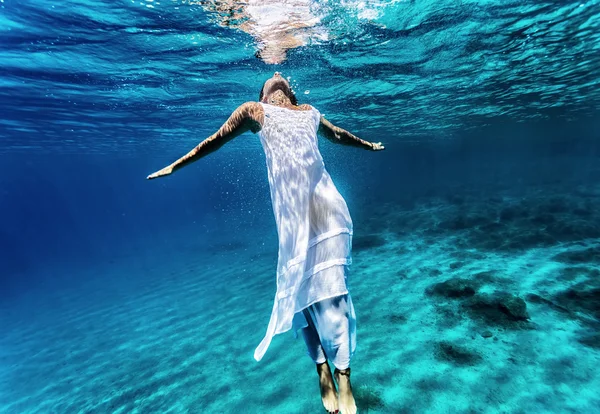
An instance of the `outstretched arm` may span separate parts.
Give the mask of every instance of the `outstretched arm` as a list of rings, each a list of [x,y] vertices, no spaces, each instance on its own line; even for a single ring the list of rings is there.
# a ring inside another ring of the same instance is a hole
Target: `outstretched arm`
[[[152,179],[167,175],[217,150],[230,140],[245,132],[250,130],[255,133],[261,129],[264,119],[264,112],[261,105],[255,102],[247,102],[236,109],[218,131],[203,141],[185,155],[170,165],[148,176],[147,179]]]
[[[332,142],[352,146],[360,147],[366,149],[375,151],[385,149],[381,143],[374,143],[363,140],[347,131],[334,125],[322,116],[321,116],[319,128],[319,132]]]

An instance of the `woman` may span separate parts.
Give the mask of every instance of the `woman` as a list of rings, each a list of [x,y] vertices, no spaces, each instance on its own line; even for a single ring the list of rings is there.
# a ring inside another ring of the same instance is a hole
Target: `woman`
[[[207,11],[213,14],[213,17],[220,25],[240,30],[251,35],[256,41],[258,48],[256,56],[269,64],[280,64],[286,59],[287,51],[310,43],[314,44],[328,39],[328,33],[324,26],[320,24],[320,17],[315,13],[314,0],[287,0],[283,2],[279,0],[247,0],[243,1],[235,0],[204,0],[196,2],[188,2],[188,4],[199,4]]]
[[[279,251],[277,270],[277,291],[266,335],[255,351],[254,357],[258,361],[263,357],[274,335],[293,329],[301,329],[311,357],[316,364],[323,405],[328,412],[356,413],[356,408],[350,381],[350,361],[356,346],[356,320],[351,298],[346,285],[347,268],[351,261],[352,222],[345,201],[337,190],[324,166],[317,142],[317,131],[334,142],[374,150],[385,149],[380,143],[367,142],[330,123],[315,109],[308,105],[298,105],[288,82],[277,72],[263,86],[258,102],[247,102],[236,109],[227,121],[218,131],[176,162],[150,175],[148,179],[164,176],[215,151],[228,141],[247,131],[258,132],[266,155],[272,203],[278,229]],[[334,364],[338,393],[327,360]]]

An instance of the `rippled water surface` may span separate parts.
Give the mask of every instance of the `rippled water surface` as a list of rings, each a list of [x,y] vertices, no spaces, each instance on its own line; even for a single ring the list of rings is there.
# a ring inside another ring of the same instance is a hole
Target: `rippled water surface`
[[[516,122],[552,117],[574,120],[594,114],[600,106],[600,2],[596,1],[342,1],[239,2],[143,0],[95,2],[80,0],[53,2],[34,0],[2,0],[0,16],[0,151],[100,152],[156,150],[179,141],[191,142],[214,131],[235,107],[245,101],[257,99],[261,83],[276,69],[291,77],[300,101],[310,103],[341,125],[372,135],[379,135],[387,141],[437,139],[507,117]]]

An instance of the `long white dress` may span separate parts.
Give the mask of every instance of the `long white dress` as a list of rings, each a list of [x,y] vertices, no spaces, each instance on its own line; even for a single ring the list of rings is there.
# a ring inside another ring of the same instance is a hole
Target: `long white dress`
[[[270,320],[265,337],[255,350],[254,357],[257,361],[261,360],[270,344],[273,336],[290,330],[293,325],[298,328],[307,325],[302,310],[319,301],[348,293],[345,268],[351,263],[352,221],[345,201],[338,191],[325,168],[318,146],[317,133],[321,115],[316,109],[296,111],[263,103],[265,118],[259,135],[266,157],[271,196],[278,231],[279,245],[277,272],[277,288]]]

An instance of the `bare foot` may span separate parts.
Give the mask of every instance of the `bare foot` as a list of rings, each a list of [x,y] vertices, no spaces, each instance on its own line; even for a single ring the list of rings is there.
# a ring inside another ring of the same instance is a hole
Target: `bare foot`
[[[356,414],[357,410],[354,397],[353,396],[352,389],[350,381],[350,367],[344,370],[335,369],[335,377],[338,385],[339,391],[339,407],[341,414]]]
[[[334,414],[338,412],[338,398],[335,386],[329,366],[327,362],[321,364],[317,364],[317,370],[319,377],[320,389],[322,400],[323,405],[329,413]]]

